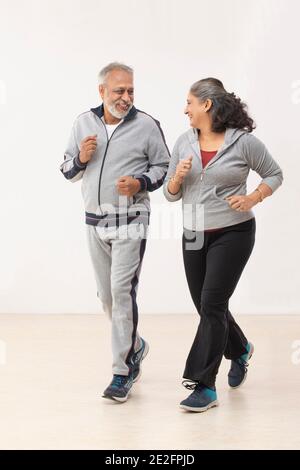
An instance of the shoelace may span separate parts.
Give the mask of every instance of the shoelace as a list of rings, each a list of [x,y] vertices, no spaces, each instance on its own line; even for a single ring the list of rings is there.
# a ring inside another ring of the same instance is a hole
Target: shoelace
[[[190,380],[187,379],[182,381],[182,385],[189,390],[195,390],[197,386],[199,386],[201,385],[197,382]]]
[[[243,372],[247,372],[247,369],[249,365],[249,363],[243,359],[239,358],[238,360],[234,361],[240,368]]]

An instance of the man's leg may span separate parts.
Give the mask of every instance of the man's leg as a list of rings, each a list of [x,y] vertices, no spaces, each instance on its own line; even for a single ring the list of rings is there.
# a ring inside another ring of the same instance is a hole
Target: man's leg
[[[133,353],[141,347],[141,341],[137,331],[138,319],[138,308],[136,300],[139,278],[141,267],[146,245],[146,239],[116,239],[111,241],[112,246],[111,279],[112,307],[112,338],[113,360],[113,374],[128,375],[131,369],[131,361]]]
[[[112,314],[111,278],[111,246],[109,242],[99,237],[96,227],[87,225],[87,234],[88,246],[94,270],[97,288],[97,294],[102,304],[103,310],[109,317],[111,320]]]

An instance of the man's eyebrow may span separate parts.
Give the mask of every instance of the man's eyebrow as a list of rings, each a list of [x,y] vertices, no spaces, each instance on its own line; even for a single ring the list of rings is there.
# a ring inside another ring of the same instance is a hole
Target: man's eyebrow
[[[119,86],[121,87],[115,87],[114,90],[129,90],[133,91],[134,89],[134,87],[130,87],[126,88],[127,87],[123,87]]]

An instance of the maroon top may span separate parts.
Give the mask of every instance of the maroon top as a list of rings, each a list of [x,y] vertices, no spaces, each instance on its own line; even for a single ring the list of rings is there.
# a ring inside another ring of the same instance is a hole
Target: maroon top
[[[205,151],[201,150],[201,154],[202,166],[204,169],[205,167],[209,162],[217,153],[217,151]],[[216,229],[208,229],[204,231],[206,232],[214,232],[222,229],[220,228]]]
[[[202,167],[204,168],[209,162],[217,153],[217,151],[205,151],[201,150]]]

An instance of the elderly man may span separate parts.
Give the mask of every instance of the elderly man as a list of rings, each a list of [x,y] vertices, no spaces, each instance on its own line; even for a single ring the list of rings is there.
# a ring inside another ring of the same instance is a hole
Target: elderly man
[[[156,190],[161,186],[166,175],[170,157],[159,122],[146,113],[136,109],[133,104],[134,98],[133,69],[121,63],[110,63],[99,73],[99,91],[103,104],[79,115],[74,123],[64,161],[59,169],[71,183],[82,179],[82,193],[84,199],[88,245],[94,269],[97,287],[97,294],[102,303],[104,312],[108,314],[112,322],[113,379],[104,392],[103,397],[123,402],[127,400],[133,382],[137,381],[141,373],[141,363],[149,349],[147,342],[137,333],[138,311],[136,297],[140,271],[145,248],[150,211],[149,192]]]

